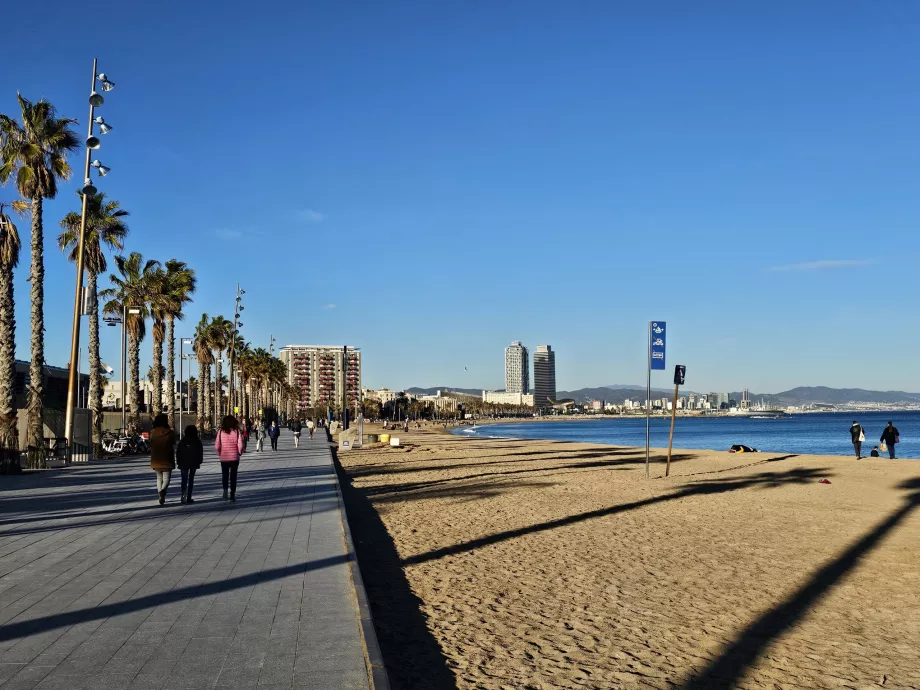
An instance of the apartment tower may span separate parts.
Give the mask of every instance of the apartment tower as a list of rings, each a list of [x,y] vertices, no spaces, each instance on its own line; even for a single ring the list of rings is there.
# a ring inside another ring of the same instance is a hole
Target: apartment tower
[[[530,390],[529,354],[527,348],[519,341],[515,341],[505,349],[505,392],[512,393],[529,394]]]
[[[279,358],[288,367],[288,384],[298,387],[299,393],[297,407],[299,412],[320,404],[337,407],[341,407],[343,399],[343,384],[346,390],[349,409],[353,410],[356,401],[360,401],[361,391],[361,352],[359,348],[338,346],[310,346],[292,345],[280,349]]]
[[[537,347],[534,356],[534,404],[537,409],[548,409],[550,405],[549,400],[556,400],[555,354],[550,345],[542,345]]]

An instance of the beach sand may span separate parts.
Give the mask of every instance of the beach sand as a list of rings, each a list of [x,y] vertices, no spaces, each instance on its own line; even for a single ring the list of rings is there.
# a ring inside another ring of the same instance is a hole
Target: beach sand
[[[430,429],[398,434],[405,448],[373,447],[340,453],[345,497],[384,658],[394,688],[694,688],[920,688],[920,466],[917,462],[769,453],[749,454],[676,450],[670,478],[664,478],[663,451],[654,451],[650,480],[645,478],[644,449],[559,442],[459,438]]]

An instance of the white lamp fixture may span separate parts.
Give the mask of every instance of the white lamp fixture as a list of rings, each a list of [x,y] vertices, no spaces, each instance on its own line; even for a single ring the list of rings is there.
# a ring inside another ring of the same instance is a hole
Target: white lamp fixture
[[[97,159],[92,161],[91,166],[97,169],[99,176],[102,177],[106,176],[110,172],[110,168],[105,166]]]
[[[112,90],[115,86],[114,82],[110,81],[104,73],[97,74],[97,81],[101,82],[103,91],[107,92]]]
[[[93,120],[99,127],[100,131],[103,135],[108,134],[112,129],[112,127],[106,123],[102,117],[97,117]]]

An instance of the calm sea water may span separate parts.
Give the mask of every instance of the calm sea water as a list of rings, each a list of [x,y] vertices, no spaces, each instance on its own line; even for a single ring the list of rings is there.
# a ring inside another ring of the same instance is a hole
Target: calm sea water
[[[727,450],[732,444],[745,444],[763,451],[814,454],[850,455],[853,451],[848,430],[854,418],[861,423],[866,432],[865,455],[875,446],[888,420],[893,421],[900,433],[901,442],[897,446],[898,458],[920,458],[920,412],[859,412],[802,414],[778,419],[754,419],[742,417],[678,417],[676,421],[674,448]],[[581,421],[534,422],[502,424],[482,424],[474,428],[462,426],[453,433],[468,436],[574,441],[593,443],[635,446],[645,446],[645,417],[624,417]],[[667,447],[670,418],[651,418],[651,446]]]

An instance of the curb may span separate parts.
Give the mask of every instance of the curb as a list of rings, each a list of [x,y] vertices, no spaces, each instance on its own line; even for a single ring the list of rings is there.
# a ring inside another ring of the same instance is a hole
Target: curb
[[[390,690],[390,686],[382,655],[378,641],[363,580],[358,562],[340,485],[338,473],[336,470],[336,491],[340,510],[343,517],[342,521],[348,558],[357,599],[361,626],[371,673],[371,683],[373,690]],[[336,448],[330,447],[330,451],[334,461],[334,465],[337,464]]]

